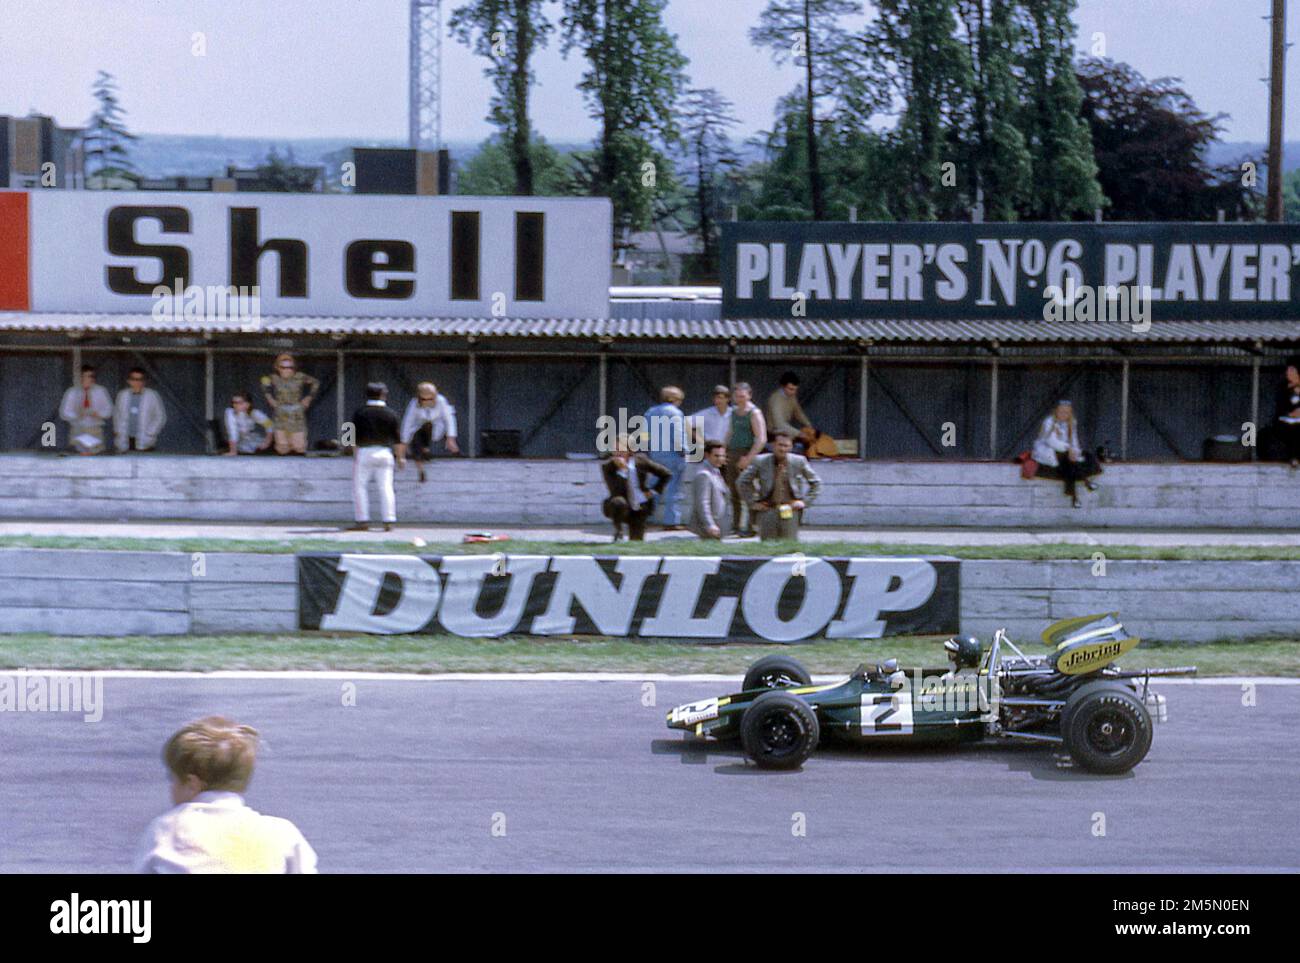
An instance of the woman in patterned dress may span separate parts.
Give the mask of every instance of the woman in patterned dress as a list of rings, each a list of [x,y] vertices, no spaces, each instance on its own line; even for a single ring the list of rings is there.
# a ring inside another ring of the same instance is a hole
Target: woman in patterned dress
[[[298,370],[292,354],[282,353],[276,357],[274,372],[261,378],[266,401],[272,410],[274,447],[277,454],[305,454],[307,448],[306,413],[319,389],[319,380]]]

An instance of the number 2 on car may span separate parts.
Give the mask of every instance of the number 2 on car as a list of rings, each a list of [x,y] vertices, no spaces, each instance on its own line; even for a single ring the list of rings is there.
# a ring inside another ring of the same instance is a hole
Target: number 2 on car
[[[863,735],[890,735],[911,734],[913,730],[913,714],[912,695],[909,691],[896,693],[863,693],[861,697],[861,729]]]

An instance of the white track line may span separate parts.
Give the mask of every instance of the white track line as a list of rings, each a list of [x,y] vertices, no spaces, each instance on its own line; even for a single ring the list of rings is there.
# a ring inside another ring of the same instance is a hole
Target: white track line
[[[0,669],[0,676],[94,676],[137,679],[258,680],[433,682],[670,682],[735,683],[741,678],[741,674],[685,674],[606,672],[468,673],[405,673],[289,670],[285,671],[231,670],[209,672],[138,670],[25,669]],[[1235,677],[1176,678],[1152,678],[1155,685],[1300,685],[1300,677]],[[844,680],[846,675],[814,675],[813,683],[822,684]]]

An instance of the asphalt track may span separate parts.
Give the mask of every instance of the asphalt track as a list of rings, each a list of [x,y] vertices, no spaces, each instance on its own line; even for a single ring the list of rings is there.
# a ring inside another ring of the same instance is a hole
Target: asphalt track
[[[267,740],[248,799],[256,809],[294,819],[317,849],[324,872],[465,871],[855,871],[870,872],[1048,870],[1141,872],[1294,871],[1299,867],[1300,686],[1260,684],[1254,708],[1243,706],[1240,685],[1167,685],[1170,720],[1157,727],[1151,755],[1127,777],[1097,777],[1061,767],[1051,749],[1005,745],[947,750],[821,751],[800,772],[761,773],[730,748],[692,746],[663,727],[670,706],[732,688],[725,683],[675,680],[655,682],[655,706],[643,706],[642,682],[357,680],[355,706],[343,706],[341,678],[110,678],[104,682],[105,718],[91,725],[70,714],[0,712],[0,872],[125,872],[145,824],[169,805],[159,747],[180,721],[218,711],[258,725]],[[1105,836],[1094,835],[1098,813],[1105,816]],[[807,835],[794,834],[801,813]]]

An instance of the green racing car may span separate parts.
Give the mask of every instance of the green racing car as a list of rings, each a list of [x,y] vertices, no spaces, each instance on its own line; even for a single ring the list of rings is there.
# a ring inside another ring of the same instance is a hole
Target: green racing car
[[[1166,719],[1165,698],[1150,690],[1151,677],[1195,674],[1196,667],[1124,671],[1114,661],[1137,645],[1141,639],[1126,632],[1116,613],[1061,620],[1042,632],[1048,655],[1026,655],[999,628],[987,649],[974,637],[949,639],[945,644],[949,667],[901,669],[893,658],[877,666],[860,666],[845,681],[813,686],[809,673],[794,659],[780,654],[761,659],[748,669],[741,692],[675,707],[667,715],[667,727],[718,740],[739,739],[745,754],[763,769],[799,768],[823,739],[857,743],[949,743],[1007,739],[1063,746],[1078,767],[1095,773],[1126,773],[1144,759],[1151,745],[1153,722]]]

